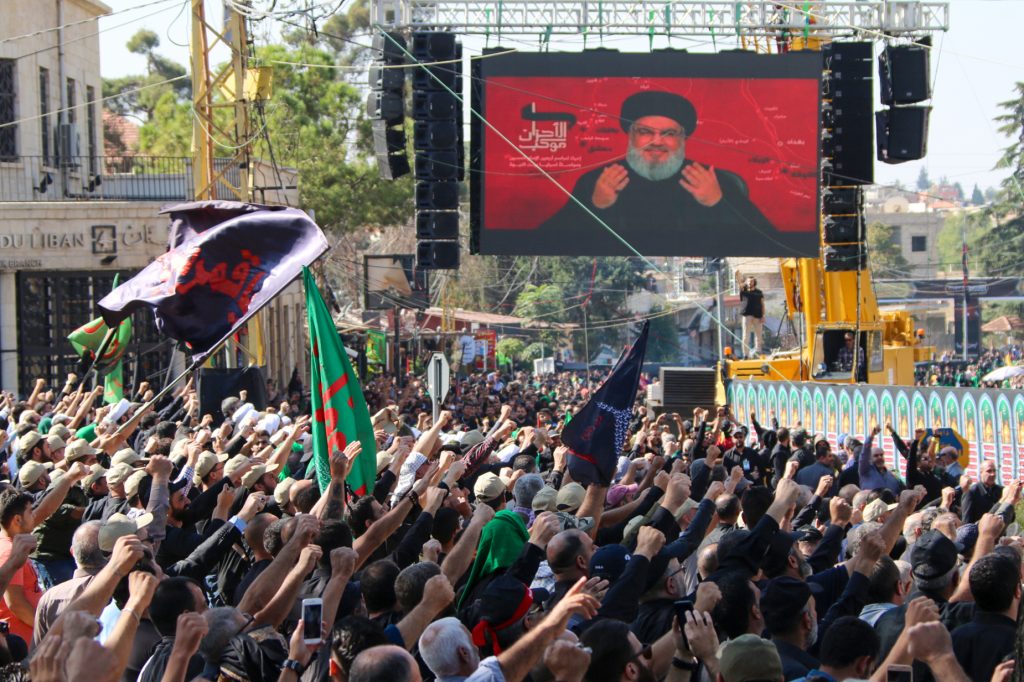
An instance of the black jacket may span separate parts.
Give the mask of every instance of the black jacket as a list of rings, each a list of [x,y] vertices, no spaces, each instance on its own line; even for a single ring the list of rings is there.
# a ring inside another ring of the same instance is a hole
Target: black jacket
[[[1016,631],[1016,623],[1005,615],[978,610],[970,622],[955,629],[952,633],[953,650],[958,662],[971,680],[990,680],[994,670],[1008,655],[1013,653]]]
[[[964,523],[977,523],[985,513],[989,512],[1000,500],[1003,490],[1002,486],[994,485],[990,488],[986,488],[981,482],[972,485],[963,496],[961,517]]]

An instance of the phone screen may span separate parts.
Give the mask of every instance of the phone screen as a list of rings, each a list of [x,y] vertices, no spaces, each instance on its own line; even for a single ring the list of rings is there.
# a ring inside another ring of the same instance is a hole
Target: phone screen
[[[682,634],[684,643],[688,646],[688,642],[685,631],[685,625],[687,621],[686,614],[690,612],[694,609],[694,602],[689,599],[684,599],[680,600],[676,600],[673,604],[675,612]]]
[[[913,682],[913,670],[908,666],[890,666],[886,672],[886,678],[887,682]]]
[[[302,608],[303,630],[303,636],[304,640],[320,640],[322,637],[321,629],[322,615],[322,603],[312,603],[304,602]]]

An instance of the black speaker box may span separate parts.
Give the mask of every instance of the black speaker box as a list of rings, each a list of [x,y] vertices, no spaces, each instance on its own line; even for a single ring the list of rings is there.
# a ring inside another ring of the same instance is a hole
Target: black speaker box
[[[887,46],[879,56],[878,60],[879,70],[879,90],[882,104],[889,105],[914,104],[929,99],[931,95],[930,70],[930,49],[920,45],[903,45],[899,46]]]
[[[404,122],[404,101],[401,93],[376,90],[372,90],[368,96],[366,109],[369,119],[383,120],[392,125],[397,125]]]
[[[371,89],[388,91],[400,94],[403,89],[405,80],[405,68],[387,68],[384,62],[374,61],[369,68],[368,82]]]
[[[417,267],[424,270],[447,269],[457,269],[459,265],[459,241],[420,241],[417,245]]]
[[[844,244],[861,241],[863,237],[863,222],[859,215],[847,215],[843,216],[829,216],[824,219],[824,240],[826,244]]]
[[[438,151],[418,152],[415,157],[414,172],[417,180],[455,180],[458,176],[458,155],[455,150],[450,151]]]
[[[866,251],[861,244],[850,244],[846,245],[836,245],[825,247],[825,272],[852,271],[863,269],[866,264]]]
[[[373,35],[372,42],[372,53],[374,59],[381,60],[388,64],[401,64],[405,62],[406,57],[405,50],[407,47],[407,42],[401,34],[396,32],[383,33],[378,32]]]
[[[417,60],[423,62],[442,61],[456,59],[458,54],[457,47],[456,34],[448,32],[434,31],[422,31],[412,33],[412,47],[410,51]]]
[[[457,240],[459,235],[459,214],[455,211],[440,212],[429,211],[417,213],[416,218],[417,240]]]
[[[445,181],[441,182],[418,182],[415,191],[416,210],[436,210],[440,211],[457,210],[459,205],[459,190],[458,183],[453,181]]]
[[[213,415],[215,425],[221,424],[225,418],[221,410],[221,402],[228,397],[237,397],[242,390],[247,390],[247,402],[251,402],[257,411],[265,410],[267,401],[266,380],[261,367],[248,367],[236,369],[216,368],[200,368],[198,374],[199,413]]]
[[[425,120],[438,120],[461,119],[461,110],[454,95],[445,91],[428,92],[422,91],[415,91],[412,98],[413,118],[418,121]]]
[[[823,213],[830,216],[837,215],[850,215],[858,213],[861,204],[860,197],[860,189],[857,187],[826,187],[823,192]]]
[[[452,151],[456,149],[459,137],[455,121],[417,121],[414,125],[414,148],[418,151]]]
[[[876,113],[877,137],[876,141],[877,159],[887,163],[899,163],[923,158],[927,152],[927,141],[930,107],[920,106],[907,106],[890,108]]]

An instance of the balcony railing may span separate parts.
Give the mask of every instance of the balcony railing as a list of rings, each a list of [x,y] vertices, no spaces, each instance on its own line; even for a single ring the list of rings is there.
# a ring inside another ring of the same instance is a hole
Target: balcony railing
[[[0,202],[107,201],[167,201],[190,200],[193,195],[191,170],[192,164],[190,157],[174,157],[127,155],[95,157],[67,157],[60,160],[38,156],[22,156],[17,159],[0,163]]]

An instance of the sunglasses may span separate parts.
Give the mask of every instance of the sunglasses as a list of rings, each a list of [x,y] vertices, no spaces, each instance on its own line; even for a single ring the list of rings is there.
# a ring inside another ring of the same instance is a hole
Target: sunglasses
[[[630,661],[637,660],[642,658],[649,661],[652,657],[652,647],[648,644],[644,644],[640,650],[636,652],[631,656]]]

